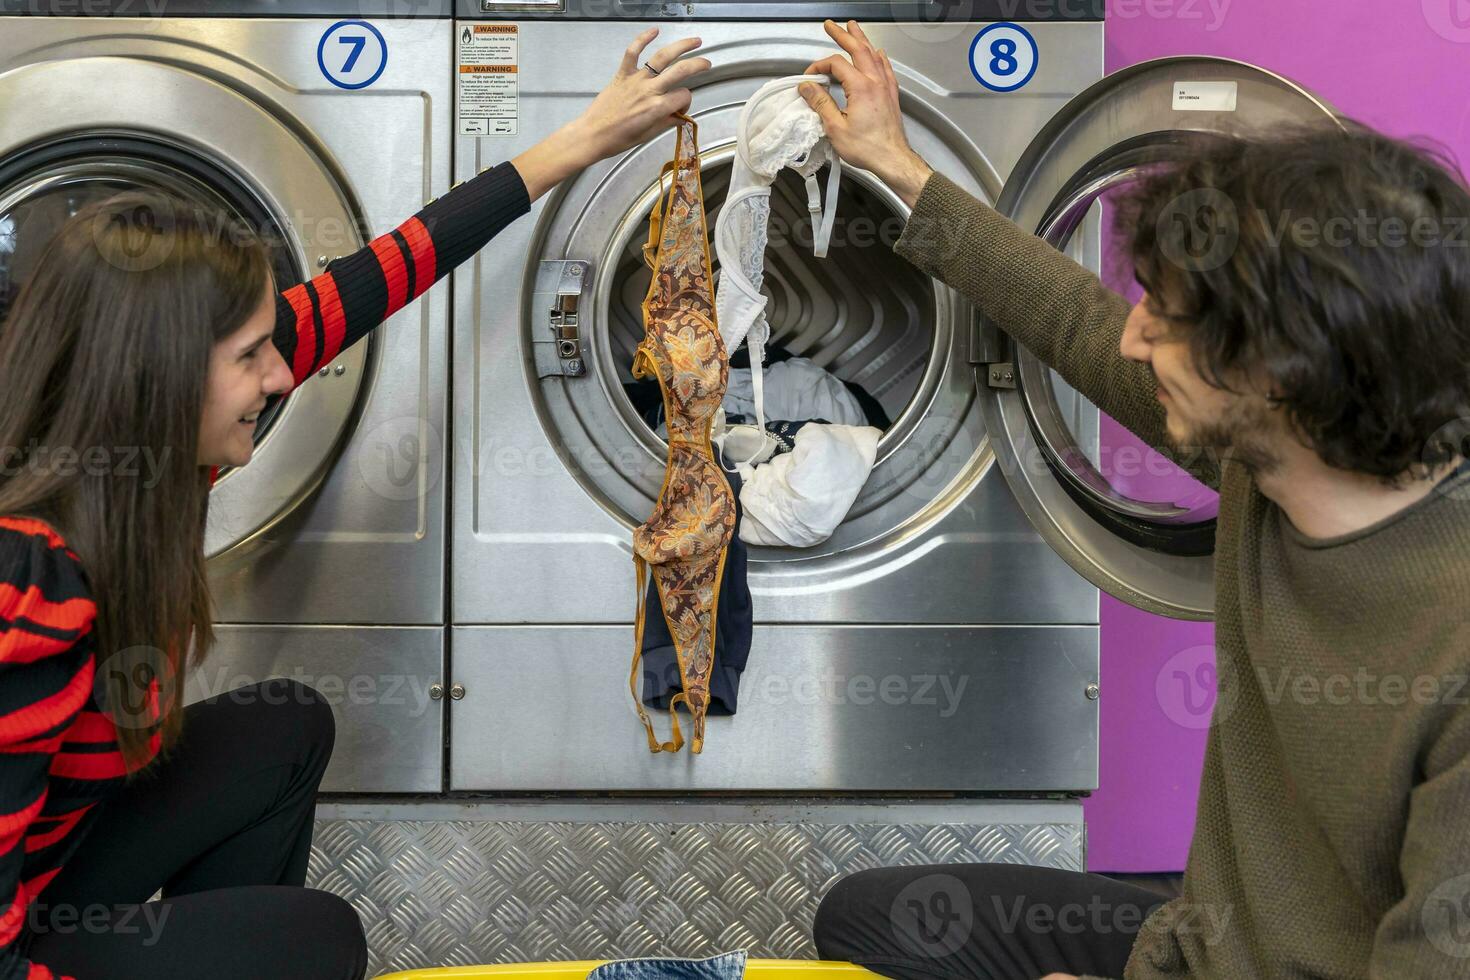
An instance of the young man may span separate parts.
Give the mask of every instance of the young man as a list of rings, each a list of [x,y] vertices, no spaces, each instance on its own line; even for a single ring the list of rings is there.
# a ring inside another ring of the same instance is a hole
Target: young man
[[[883,178],[912,208],[896,253],[968,296],[992,321],[1057,369],[1078,390],[1153,446],[1166,447],[1221,492],[1216,549],[1216,644],[1221,690],[1207,744],[1197,822],[1181,897],[1171,902],[1097,875],[1004,865],[879,869],[845,878],[826,896],[815,923],[818,952],[900,978],[1041,976],[1442,978],[1470,976],[1470,473],[1465,457],[1470,436],[1470,194],[1446,160],[1349,123],[1207,143],[1185,163],[1145,180],[1128,198],[1119,221],[1145,298],[1133,308],[1086,271],[929,168],[905,142],[892,66],[855,25],[827,24],[851,61],[837,54],[807,69],[834,75],[846,94],[845,112],[814,85],[803,88],[840,157]],[[1163,219],[1181,195],[1203,189],[1231,202],[1239,219],[1234,249],[1214,267],[1189,261],[1180,223]]]

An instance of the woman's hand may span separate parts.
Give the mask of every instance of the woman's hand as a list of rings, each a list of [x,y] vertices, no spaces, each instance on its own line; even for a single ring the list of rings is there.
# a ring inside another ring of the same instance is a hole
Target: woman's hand
[[[596,96],[579,117],[512,161],[533,200],[564,178],[593,163],[626,150],[655,137],[674,124],[674,114],[688,111],[693,95],[684,83],[712,66],[706,58],[679,59],[701,45],[701,38],[687,38],[664,46],[645,59],[659,74],[643,68],[643,51],[658,34],[658,28],[649,28],[635,38],[624,52],[620,66],[610,83]]]
[[[829,20],[824,23],[825,30],[852,59],[837,54],[820,60],[805,68],[805,74],[830,74],[841,86],[847,100],[844,112],[819,85],[804,82],[798,90],[823,121],[826,135],[840,158],[846,163],[875,173],[912,207],[932,169],[910,147],[904,133],[896,77],[887,55],[880,49],[875,50],[856,21],[849,21],[846,31]]]
[[[655,137],[674,124],[673,114],[687,112],[693,95],[685,82],[711,67],[710,60],[703,58],[679,59],[703,43],[698,37],[684,39],[664,46],[645,60],[658,74],[643,68],[642,52],[658,33],[658,28],[649,28],[635,38],[624,52],[620,67],[612,80],[587,108],[577,122],[586,134],[594,162],[631,148]]]

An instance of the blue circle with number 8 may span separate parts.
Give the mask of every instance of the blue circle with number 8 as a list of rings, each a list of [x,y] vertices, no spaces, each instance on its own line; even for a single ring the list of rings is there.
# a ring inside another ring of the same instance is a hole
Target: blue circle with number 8
[[[970,70],[977,81],[988,89],[998,92],[1008,92],[1016,90],[1028,83],[1035,74],[1039,61],[1038,47],[1032,35],[1016,23],[1002,22],[989,25],[975,36],[969,51]]]
[[[317,61],[323,75],[331,84],[351,91],[369,86],[383,74],[388,58],[387,44],[383,36],[375,27],[363,21],[341,21],[330,26],[321,37],[317,50]]]

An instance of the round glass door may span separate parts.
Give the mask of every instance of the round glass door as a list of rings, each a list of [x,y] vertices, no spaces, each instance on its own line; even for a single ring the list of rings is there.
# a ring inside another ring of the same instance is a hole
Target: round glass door
[[[1197,556],[1212,554],[1219,495],[1099,410],[1029,351],[1016,351],[1016,383],[1034,431],[1040,455],[1075,502],[1125,541],[1170,555]],[[1141,144],[1103,154],[1090,170],[1078,174],[1062,190],[1035,232],[1059,251],[1068,252],[1079,229],[1091,220],[1103,226],[1103,254],[1112,254],[1108,199],[1140,178],[1150,165],[1133,162],[1142,158],[1156,163],[1169,155],[1169,141],[1146,140]],[[1107,283],[1135,303],[1141,291],[1130,279]],[[1104,279],[1121,279],[1114,263],[1104,262]]]
[[[976,379],[991,396],[983,402],[1000,467],[1028,518],[1052,548],[1095,586],[1142,609],[1178,618],[1207,619],[1213,615],[1213,549],[1217,496],[1098,411],[1029,351],[1011,343],[1011,387],[994,387],[987,373]],[[1330,107],[1292,82],[1253,66],[1224,59],[1185,56],[1141,63],[1107,77],[1070,101],[1034,138],[1007,180],[996,207],[1024,229],[1105,269],[1097,237],[1081,233],[1093,227],[1088,217],[1106,211],[1108,197],[1155,168],[1179,159],[1201,140],[1245,129],[1334,117]],[[1199,110],[1175,97],[1181,83],[1203,82],[1234,95],[1233,106]],[[1136,300],[1126,276],[1107,285]]]
[[[362,216],[318,149],[273,106],[238,88],[164,58],[110,58],[105,87],[97,86],[97,68],[88,60],[60,56],[0,75],[0,105],[26,105],[28,112],[0,115],[0,264],[0,289],[6,301],[29,274],[40,248],[69,215],[96,197],[132,188],[154,188],[199,202],[256,228],[272,250],[276,285],[283,290],[302,280],[304,272],[361,246]],[[348,379],[344,384],[304,386],[274,406],[256,433],[257,449],[250,465],[220,473],[212,491],[205,536],[206,556],[242,555],[313,493],[335,461],[335,453],[350,428],[372,358],[369,344],[358,344],[337,358]],[[181,107],[168,115],[165,132],[158,106]],[[300,425],[290,424],[296,414],[311,421]]]
[[[163,192],[196,205],[207,212],[249,224],[269,247],[276,287],[285,290],[303,279],[276,221],[243,187],[199,158],[192,158],[166,147],[139,140],[82,139],[22,154],[0,164],[0,324],[4,323],[17,296],[34,271],[41,252],[66,221],[88,205],[123,192],[137,190]],[[272,398],[253,436],[258,445],[280,414],[284,398]]]

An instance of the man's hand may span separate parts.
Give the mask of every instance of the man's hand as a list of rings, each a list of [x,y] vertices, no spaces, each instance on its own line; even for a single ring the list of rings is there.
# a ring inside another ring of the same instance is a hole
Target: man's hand
[[[801,83],[799,92],[822,119],[827,137],[843,162],[871,171],[891,187],[911,209],[932,169],[911,149],[904,134],[896,76],[885,51],[875,50],[856,21],[849,21],[846,31],[830,20],[824,23],[825,30],[852,59],[836,54],[810,64],[804,74],[830,74],[841,86],[846,98],[846,110],[839,109],[834,100],[815,83]]]

